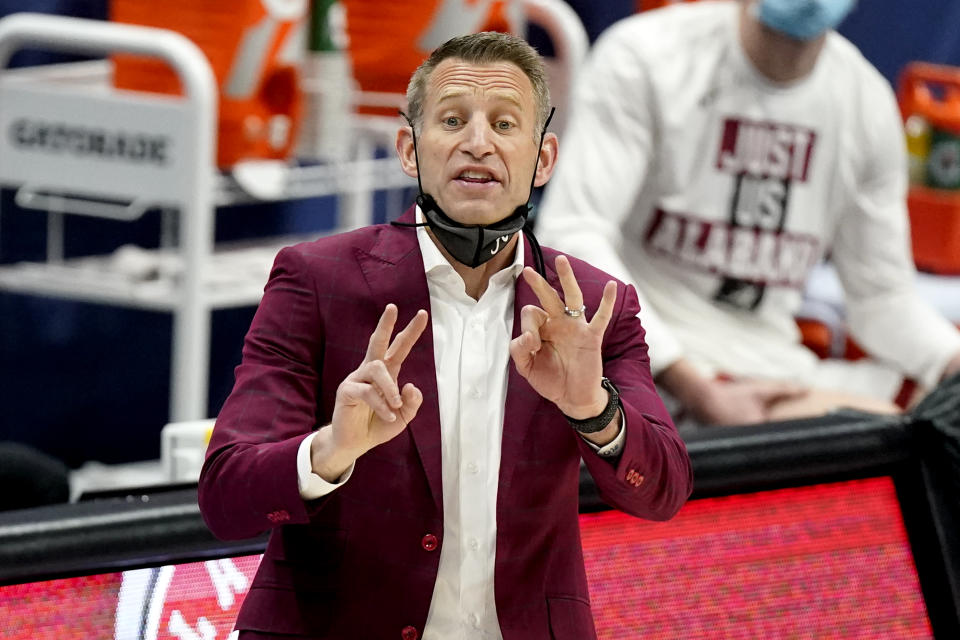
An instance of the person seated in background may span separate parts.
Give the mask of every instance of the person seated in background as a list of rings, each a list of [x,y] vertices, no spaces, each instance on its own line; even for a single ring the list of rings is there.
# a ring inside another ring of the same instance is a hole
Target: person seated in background
[[[884,412],[899,411],[893,402],[906,376],[929,388],[960,367],[960,333],[916,294],[905,201],[907,181],[904,135],[895,98],[887,82],[851,43],[833,30],[853,8],[854,0],[745,0],[681,4],[625,18],[600,36],[575,88],[563,155],[537,218],[537,233],[544,241],[637,285],[653,372],[661,389],[694,424],[740,424],[821,414],[842,407]],[[872,358],[860,361],[820,360],[802,344],[795,319],[809,271],[825,257],[832,259],[845,291],[847,319],[853,337]]]
[[[476,638],[584,640],[595,638],[577,517],[581,458],[609,504],[640,517],[665,520],[680,510],[692,490],[691,462],[651,377],[635,292],[587,264],[538,245],[523,231],[531,189],[548,181],[558,153],[557,136],[548,132],[549,94],[541,57],[523,40],[507,34],[483,33],[452,39],[435,50],[413,75],[408,92],[409,126],[400,127],[395,141],[402,169],[422,187],[417,202],[392,225],[375,225],[281,250],[247,336],[235,385],[216,421],[199,484],[199,507],[212,532],[224,538],[248,538],[270,529],[268,546],[236,622],[240,638]]]

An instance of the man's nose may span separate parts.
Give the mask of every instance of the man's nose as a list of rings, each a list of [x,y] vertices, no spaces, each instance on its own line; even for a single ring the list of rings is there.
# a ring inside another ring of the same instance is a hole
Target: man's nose
[[[477,158],[481,158],[494,152],[493,137],[493,132],[489,124],[485,118],[472,118],[467,124],[464,130],[464,139],[461,145],[462,150]]]

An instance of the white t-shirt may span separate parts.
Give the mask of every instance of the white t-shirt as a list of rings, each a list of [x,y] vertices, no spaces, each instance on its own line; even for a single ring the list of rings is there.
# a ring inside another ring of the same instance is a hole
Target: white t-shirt
[[[828,255],[834,262],[845,290],[848,322],[855,340],[876,358],[929,385],[936,382],[950,356],[960,350],[960,334],[915,293],[905,196],[907,178],[902,127],[895,99],[886,81],[845,38],[831,31],[810,75],[786,86],[762,77],[745,55],[739,40],[739,2],[702,2],[675,6],[621,20],[599,38],[575,87],[571,116],[561,143],[560,159],[537,220],[537,235],[544,243],[573,254],[637,286],[655,375],[683,356],[705,372],[795,380],[809,384],[822,382],[820,362],[801,342],[794,318],[809,270]]]

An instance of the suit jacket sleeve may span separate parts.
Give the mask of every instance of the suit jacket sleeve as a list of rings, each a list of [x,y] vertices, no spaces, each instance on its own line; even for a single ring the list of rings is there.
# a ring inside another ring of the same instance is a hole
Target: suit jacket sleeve
[[[245,339],[242,360],[235,373],[235,385],[218,416],[199,482],[199,501],[202,514],[212,532],[222,539],[237,539],[251,537],[277,525],[306,522],[309,518],[308,508],[321,506],[324,497],[313,503],[306,503],[299,494],[296,458],[299,445],[318,425],[320,407],[318,393],[324,331],[313,280],[318,275],[309,273],[297,248],[287,248],[278,253],[261,302]]]
[[[588,444],[580,439],[580,451],[603,499],[612,506],[630,514],[652,520],[666,520],[676,514],[691,494],[693,483],[692,468],[686,448],[654,386],[643,330],[638,317],[639,306],[633,286],[621,284],[618,291],[617,307],[605,334],[603,347],[604,373],[618,387],[627,429],[623,451],[615,461],[600,457]]]

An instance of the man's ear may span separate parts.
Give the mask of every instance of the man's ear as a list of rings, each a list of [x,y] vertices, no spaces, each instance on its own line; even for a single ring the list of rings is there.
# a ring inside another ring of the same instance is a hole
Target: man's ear
[[[414,144],[414,137],[410,126],[403,126],[398,129],[396,140],[396,149],[401,165],[403,172],[407,175],[414,178],[418,178],[418,169]]]
[[[534,182],[534,186],[539,187],[547,183],[555,168],[558,156],[558,138],[556,134],[552,132],[547,132],[544,137],[539,156]]]

